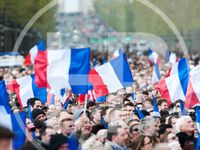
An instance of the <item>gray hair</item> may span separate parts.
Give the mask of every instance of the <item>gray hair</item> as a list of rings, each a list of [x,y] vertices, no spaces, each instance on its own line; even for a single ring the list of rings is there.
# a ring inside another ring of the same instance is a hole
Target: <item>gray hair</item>
[[[179,118],[178,118],[175,125],[176,129],[177,132],[181,132],[181,127],[184,123],[186,120],[191,119],[191,120],[193,119],[189,116],[183,116]]]

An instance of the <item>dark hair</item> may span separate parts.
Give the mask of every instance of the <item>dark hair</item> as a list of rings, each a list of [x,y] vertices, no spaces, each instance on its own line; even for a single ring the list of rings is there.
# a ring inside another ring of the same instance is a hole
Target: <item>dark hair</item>
[[[172,125],[172,120],[173,118],[177,118],[178,119],[179,118],[178,115],[171,115],[168,120],[168,124],[171,125]]]
[[[133,103],[130,102],[125,104],[124,103],[124,107],[129,106],[134,107]]]
[[[33,107],[35,103],[35,101],[40,101],[40,99],[33,97],[35,98],[29,98],[27,101],[27,107],[29,104]]]
[[[87,109],[88,109],[93,106],[96,106],[96,103],[94,101],[90,101],[87,103],[87,107],[86,105]]]
[[[166,99],[162,99],[158,101],[157,104],[158,105],[160,106],[162,103],[166,102],[167,104],[167,100]]]
[[[172,125],[166,124],[161,124],[159,127],[159,135],[164,134],[168,128],[172,128]]]
[[[7,128],[6,128],[2,126],[0,126],[0,140],[12,140],[10,139],[14,138],[14,133]]]
[[[46,134],[46,130],[49,129],[53,129],[53,127],[49,126],[42,126],[41,130],[40,131],[40,136],[42,136]]]
[[[118,130],[117,132],[118,128],[122,127],[119,125],[117,126],[112,126],[108,128],[107,135],[107,139],[110,141],[112,141],[112,138],[113,136],[118,134]]]

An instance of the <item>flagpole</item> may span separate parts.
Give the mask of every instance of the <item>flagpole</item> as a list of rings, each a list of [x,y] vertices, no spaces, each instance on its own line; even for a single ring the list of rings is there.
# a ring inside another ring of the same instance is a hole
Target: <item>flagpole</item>
[[[85,98],[84,107],[84,116],[86,116],[86,108],[87,104],[88,94],[85,94]]]

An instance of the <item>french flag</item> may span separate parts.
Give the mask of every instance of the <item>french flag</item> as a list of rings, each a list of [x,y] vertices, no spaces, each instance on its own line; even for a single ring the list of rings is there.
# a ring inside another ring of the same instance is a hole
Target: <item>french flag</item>
[[[89,84],[88,87],[87,99],[95,101],[96,99],[95,93],[93,88],[92,84]],[[79,96],[77,98],[78,103],[82,104],[83,102],[84,104],[86,94],[79,94]]]
[[[200,65],[197,66],[191,70],[190,75],[187,91],[185,105],[186,108],[190,108],[194,106],[200,102]]]
[[[155,97],[152,95],[153,103],[153,116],[157,117],[161,117],[158,107]]]
[[[19,104],[20,102],[21,107],[23,107],[27,106],[27,101],[30,97],[31,98],[35,97],[40,99],[42,103],[45,103],[47,98],[47,93],[46,88],[38,88],[38,86],[34,83],[35,79],[35,76],[33,75],[27,75],[29,76],[25,76],[12,81],[11,82],[7,84],[7,89],[12,91],[15,92],[18,98]]]
[[[149,47],[148,52],[148,56],[150,64],[154,64],[159,63],[159,57],[157,53],[151,49]]]
[[[159,81],[155,87],[160,93],[162,97],[168,100],[168,103],[169,105],[179,99],[184,100],[186,99],[186,95],[188,83],[189,75],[189,68],[186,59],[182,59],[178,62],[177,69],[177,73],[175,73],[166,78]]]
[[[92,82],[92,84],[94,88],[95,94],[97,98],[103,96],[107,95],[110,93],[116,92],[116,91],[125,87],[133,85],[133,80],[131,72],[128,64],[126,60],[125,55],[121,55],[116,58],[96,68],[92,69],[89,73],[89,77],[88,79],[91,84]]]
[[[172,51],[167,50],[166,53],[165,58],[167,63],[175,64],[177,62],[177,58],[176,54],[171,52]]]
[[[26,56],[23,64],[25,65],[23,66],[28,66],[33,65],[36,57],[39,49],[43,49],[42,48],[44,44],[44,41],[40,41],[38,44],[31,48],[27,56]]]
[[[87,93],[88,75],[88,74],[90,67],[90,48],[73,48],[69,50],[51,50],[47,51],[45,47],[43,49],[39,49],[38,53],[35,59],[34,65],[35,75],[35,82],[38,86],[39,87],[47,87],[51,89],[55,95],[60,95],[60,89],[62,89],[71,88],[73,93],[76,94],[83,94]]]
[[[19,112],[21,113],[17,113],[13,114],[13,113],[8,114],[0,113],[0,117],[2,121],[0,121],[0,125],[5,127],[6,128],[10,129],[15,135],[14,139],[12,141],[12,149],[14,150],[18,150],[24,145],[26,138],[26,132],[25,128],[26,122],[26,113],[24,112]]]
[[[158,64],[157,62],[154,66],[154,68],[152,77],[151,81],[153,85],[154,84],[158,82],[159,80],[160,82],[160,73]]]
[[[181,62],[182,64],[183,59],[184,61],[188,61],[184,58],[180,60],[174,64],[173,65],[168,71],[166,77],[168,77],[174,74],[178,73],[178,67]]]
[[[9,100],[8,95],[6,88],[5,81],[3,80],[1,81],[0,82],[0,112],[3,113],[3,112],[6,113],[10,113],[11,111],[9,104]]]

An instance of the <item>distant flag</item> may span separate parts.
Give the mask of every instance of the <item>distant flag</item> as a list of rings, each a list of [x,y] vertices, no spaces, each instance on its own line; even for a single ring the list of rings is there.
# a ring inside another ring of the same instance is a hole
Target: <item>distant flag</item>
[[[155,97],[152,95],[153,103],[153,116],[160,117],[161,117],[158,107]]]
[[[155,86],[157,90],[158,90],[161,95],[161,97],[167,99],[168,101],[168,105],[169,105],[179,99],[185,100],[186,98],[186,93],[188,84],[189,72],[189,68],[186,59],[181,59],[178,64],[177,69],[177,73],[174,74],[166,78],[159,81]]]
[[[160,73],[158,64],[157,62],[154,66],[152,77],[151,82],[153,83],[151,84],[155,84],[160,81]]]
[[[107,95],[110,93],[116,92],[116,91],[125,87],[133,85],[133,80],[131,72],[128,64],[124,55],[120,55],[120,56],[96,68],[92,69],[89,73],[89,82],[91,82],[94,88],[94,93],[95,91],[96,98]]]
[[[2,80],[0,82],[0,108],[1,112],[10,113],[11,111],[9,103],[8,93],[7,92],[5,82],[6,81]]]
[[[171,52],[172,51],[167,50],[166,53],[165,58],[167,63],[169,63],[173,64],[177,62],[177,59],[176,54]]]
[[[23,62],[24,66],[26,66],[33,65],[38,52],[38,50],[42,48],[42,46],[43,48],[45,44],[44,41],[40,41],[38,44],[31,48],[28,54],[25,58],[24,63]]]
[[[112,58],[115,58],[121,55],[123,55],[122,49],[118,49],[120,50],[115,50],[113,54]]]
[[[132,91],[132,99],[135,101],[136,100],[135,95],[134,91],[133,93]]]
[[[73,48],[69,50],[51,50],[47,51],[44,47],[44,49],[38,51],[38,53],[35,59],[34,67],[35,73],[35,82],[38,86],[39,87],[47,87],[51,89],[56,96],[61,94],[60,93],[60,89],[67,88],[71,88],[73,93],[76,94],[83,94],[87,93],[88,74],[90,67],[90,48]]]
[[[106,96],[104,96],[96,98],[96,102],[98,103],[102,103],[106,102]]]
[[[200,132],[200,113],[199,108],[200,107],[196,106],[196,113],[195,111],[196,117],[196,124],[198,132],[199,134]]]
[[[180,102],[181,115],[183,116],[187,115],[186,111],[184,107],[184,103],[181,99]]]
[[[101,121],[102,119],[102,123],[105,129],[108,129],[108,125],[105,120],[103,116],[102,115]]]
[[[140,120],[144,118],[144,117],[143,113],[142,113],[137,105],[135,107],[138,114]]]
[[[6,114],[0,113],[0,119],[1,117],[0,125],[1,125],[9,129],[13,132],[14,132],[15,136],[13,140],[12,141],[12,146],[13,150],[18,150],[20,149],[22,145],[24,145],[26,138],[25,133],[26,135],[26,128],[25,130],[26,120],[26,114],[25,112],[21,112],[19,113],[14,113],[16,114],[10,113],[12,114]]]
[[[53,104],[55,104],[54,97],[55,99],[55,96],[52,92],[51,90],[47,95],[47,103],[48,105]]]
[[[189,81],[187,89],[186,97],[185,106],[186,108],[190,108],[196,105],[197,104],[199,104],[200,100],[200,75],[199,77],[200,73],[200,65],[197,66],[191,70],[190,74]]]
[[[63,109],[67,109],[68,106],[70,102],[70,100],[66,101],[63,107]]]
[[[95,93],[93,88],[92,84],[89,83],[88,85],[88,89],[87,98],[89,100],[91,100],[95,101],[96,99]],[[78,98],[77,96],[77,101],[81,104],[85,102],[85,95],[87,94],[79,94]]]
[[[148,56],[150,64],[154,64],[159,63],[159,57],[157,53],[151,49],[149,47],[148,52]]]
[[[29,103],[28,106],[28,116],[32,122],[32,116],[31,107]]]
[[[16,93],[18,100],[22,108],[23,107],[27,106],[27,101],[30,97],[31,98],[35,97],[40,99],[42,103],[46,103],[47,95],[47,93],[46,88],[38,88],[34,81],[35,81],[35,76],[33,75],[27,75],[29,76],[25,76],[12,81],[7,84],[7,89],[12,91]]]

